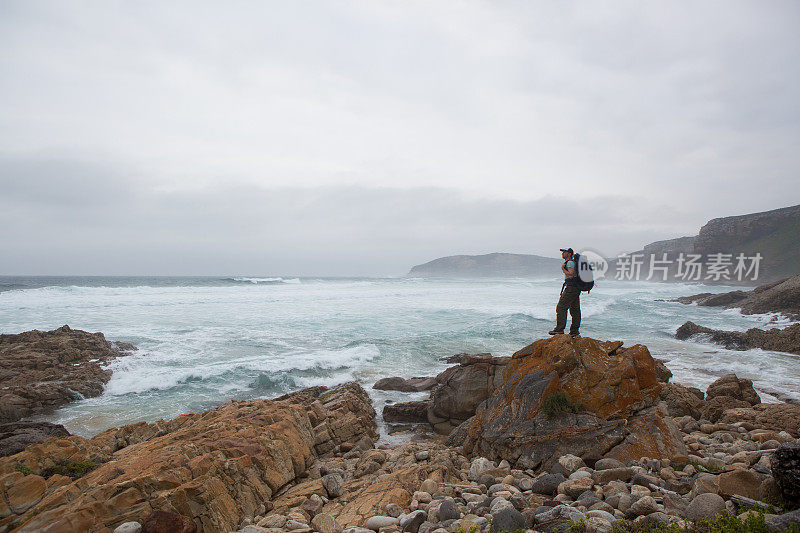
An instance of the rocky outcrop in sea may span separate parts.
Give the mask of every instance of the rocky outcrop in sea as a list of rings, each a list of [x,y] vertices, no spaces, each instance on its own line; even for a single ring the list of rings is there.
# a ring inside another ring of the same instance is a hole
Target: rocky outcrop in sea
[[[755,314],[776,313],[791,318],[800,319],[800,275],[795,276],[760,286],[748,292],[738,290],[720,294],[704,293],[678,298],[672,301],[685,304],[695,304],[699,306],[718,307],[729,309],[740,309],[743,314]],[[793,324],[783,328],[772,328],[768,329],[752,328],[744,332],[736,331],[715,330],[688,321],[678,328],[675,335],[677,339],[703,338],[715,343],[723,345],[726,349],[741,350],[758,349],[800,354],[800,324]]]
[[[727,349],[738,350],[747,350],[756,348],[789,353],[800,354],[800,324],[794,324],[782,329],[778,328],[763,329],[757,328],[751,328],[744,332],[736,331],[714,330],[688,321],[678,328],[675,335],[677,339],[684,340],[694,337],[702,336],[714,343],[719,344]]]
[[[131,352],[137,348],[127,343],[114,343],[107,341],[102,333],[92,333],[72,329],[66,325],[55,330],[47,332],[35,330],[17,334],[0,334],[0,422],[10,422],[51,410],[76,400],[101,395],[113,372],[104,366],[113,359]]]
[[[755,314],[779,313],[791,318],[800,319],[800,274],[759,286],[749,291],[738,290],[720,294],[704,293],[678,298],[672,301],[685,304],[696,304],[700,306],[731,308],[740,309],[742,313],[750,315]]]

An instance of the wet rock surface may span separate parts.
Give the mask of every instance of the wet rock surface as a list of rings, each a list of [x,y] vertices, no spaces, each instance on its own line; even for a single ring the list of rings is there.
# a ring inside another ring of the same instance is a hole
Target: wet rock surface
[[[716,330],[698,325],[688,320],[676,331],[676,339],[685,340],[695,336],[707,336],[713,342],[722,345],[727,349],[738,350],[745,350],[757,348],[765,350],[776,351],[796,354],[800,354],[800,324],[794,324],[783,329],[774,328],[767,330],[752,328],[745,332]]]
[[[107,341],[102,333],[90,333],[65,326],[49,332],[35,330],[17,334],[0,334],[0,422],[10,422],[51,410],[76,400],[101,395],[113,372],[103,367],[106,363],[135,349],[132,345]]]
[[[796,319],[800,318],[800,275],[796,275],[759,286],[749,292],[740,290],[719,294],[704,293],[696,295],[678,298],[672,301],[687,304],[695,303],[700,306],[706,306],[730,308],[738,308],[745,314],[781,313]]]
[[[573,526],[592,532],[610,532],[620,526],[658,527],[662,524],[686,525],[724,513],[747,513],[752,501],[789,506],[796,493],[799,405],[760,403],[750,381],[727,375],[710,385],[707,394],[667,382],[645,347],[558,336],[531,344],[508,359],[482,355],[458,356],[459,375],[454,371],[436,387],[468,380],[491,391],[474,413],[447,436],[421,435],[401,445],[376,444],[375,413],[367,393],[355,382],[332,388],[315,387],[269,400],[228,403],[206,412],[108,430],[91,439],[57,436],[0,460],[0,529],[136,533],[140,531],[237,531],[241,533],[401,533],[435,533],[518,531],[564,531]],[[797,518],[791,513],[767,518],[779,530]],[[430,414],[431,398],[416,407],[416,418]],[[716,421],[702,417],[711,404],[719,412]],[[495,365],[494,371],[470,369],[477,365]],[[547,400],[557,393],[563,395],[559,401]]]

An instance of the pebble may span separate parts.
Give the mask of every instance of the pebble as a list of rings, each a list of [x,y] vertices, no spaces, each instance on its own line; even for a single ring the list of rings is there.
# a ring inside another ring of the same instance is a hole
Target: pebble
[[[365,526],[368,529],[374,531],[379,531],[383,527],[398,525],[400,521],[396,517],[376,515],[371,517],[366,521]]]
[[[113,533],[139,533],[142,529],[142,525],[138,522],[134,521],[130,521],[122,524],[116,527],[113,531]]]

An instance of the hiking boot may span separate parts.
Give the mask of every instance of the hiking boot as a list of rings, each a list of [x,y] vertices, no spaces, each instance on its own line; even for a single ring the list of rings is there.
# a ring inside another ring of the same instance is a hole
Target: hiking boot
[[[576,338],[580,337],[580,334],[578,332],[572,333],[571,331],[570,335],[572,338]]]
[[[549,331],[548,334],[551,335],[563,334],[565,332],[562,330],[563,331],[555,330],[556,329]]]

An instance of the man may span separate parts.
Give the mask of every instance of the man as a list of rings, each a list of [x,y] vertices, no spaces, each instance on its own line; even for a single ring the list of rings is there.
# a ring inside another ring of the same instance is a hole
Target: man
[[[572,320],[570,334],[573,338],[578,336],[581,319],[580,304],[579,296],[581,291],[577,283],[577,268],[573,257],[574,253],[571,247],[566,249],[560,249],[564,263],[560,266],[565,278],[560,298],[556,308],[556,314],[557,322],[555,328],[549,332],[550,335],[563,334],[566,323],[566,315],[568,309]]]

